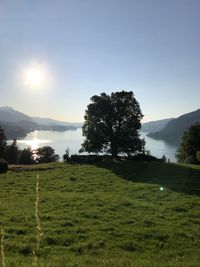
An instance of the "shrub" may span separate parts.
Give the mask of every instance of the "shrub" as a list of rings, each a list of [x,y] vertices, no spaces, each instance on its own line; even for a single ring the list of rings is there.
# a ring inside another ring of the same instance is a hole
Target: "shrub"
[[[0,173],[6,173],[8,170],[8,164],[4,159],[0,159]]]
[[[135,155],[129,158],[135,161],[148,161],[153,162],[151,161],[155,162],[159,162],[163,160],[159,159],[154,156],[146,154],[139,154]]]
[[[106,156],[90,155],[81,155],[73,154],[72,156],[71,154],[70,161],[73,162],[80,163],[84,163],[88,164],[97,163],[99,161],[104,159],[105,157],[106,159]]]

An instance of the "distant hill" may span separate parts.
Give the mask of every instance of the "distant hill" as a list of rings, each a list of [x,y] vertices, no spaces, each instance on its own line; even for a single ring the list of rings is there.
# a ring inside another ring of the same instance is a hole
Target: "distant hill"
[[[165,119],[153,121],[147,122],[142,124],[141,131],[151,133],[157,132],[162,130],[167,124],[169,122],[173,120],[173,118],[167,118],[169,119]]]
[[[16,138],[16,139],[25,137],[28,132],[27,131],[25,128],[20,126],[16,123],[0,121],[0,125],[4,130],[5,135],[7,139],[12,139]]]
[[[56,120],[49,118],[33,117],[32,116],[33,121],[39,124],[53,126],[73,126],[78,128],[82,126],[82,123],[73,123],[61,121]]]
[[[21,112],[17,111],[10,107],[0,107],[0,120],[3,121],[12,122],[16,123],[20,121],[33,121],[31,117]]]
[[[197,110],[186,114],[185,114],[167,123],[167,125],[160,131],[152,133],[149,133],[148,136],[155,139],[159,139],[164,140],[169,143],[175,144],[179,144],[183,135],[183,134],[191,125],[196,123],[200,123],[200,109]]]
[[[57,131],[61,131],[74,130],[82,126],[82,124],[80,123],[71,123],[54,120],[55,119],[45,118],[35,117],[33,118],[21,112],[17,111],[10,107],[0,107],[0,126],[4,129],[7,139],[11,139],[16,138],[16,139],[25,137],[27,133],[28,133],[34,130],[42,130]]]

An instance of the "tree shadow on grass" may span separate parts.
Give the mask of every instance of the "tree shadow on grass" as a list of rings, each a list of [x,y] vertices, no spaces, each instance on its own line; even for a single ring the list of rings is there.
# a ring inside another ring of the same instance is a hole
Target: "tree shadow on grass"
[[[166,187],[174,191],[192,195],[196,195],[200,196],[200,169],[196,169],[188,166],[184,166],[176,164],[166,164],[158,162],[147,162],[141,161],[139,162],[126,160],[128,161],[102,162],[97,164],[98,167],[104,168],[110,170],[118,176],[124,179],[134,182],[138,183],[142,183],[157,184],[161,186]]]

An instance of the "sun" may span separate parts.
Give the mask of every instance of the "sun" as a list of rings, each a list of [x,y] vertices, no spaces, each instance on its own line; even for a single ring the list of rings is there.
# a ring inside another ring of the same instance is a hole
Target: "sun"
[[[36,89],[44,87],[47,81],[47,76],[44,70],[41,66],[37,65],[36,66],[32,66],[28,68],[28,69],[24,71],[23,79],[24,83],[24,85],[30,88]]]
[[[33,86],[38,86],[42,84],[43,82],[43,80],[44,78],[42,74],[39,70],[35,69],[31,69],[27,71],[26,74],[26,80],[27,84],[29,84]]]
[[[28,69],[25,73],[25,79],[24,84],[34,88],[41,87],[44,83],[45,79],[44,74],[40,69],[34,68],[30,68],[32,69]]]

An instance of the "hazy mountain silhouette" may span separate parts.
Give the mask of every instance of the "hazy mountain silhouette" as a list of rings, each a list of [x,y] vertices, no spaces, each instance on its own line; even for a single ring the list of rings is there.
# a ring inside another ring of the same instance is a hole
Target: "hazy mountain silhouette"
[[[32,117],[25,114],[21,112],[15,110],[11,107],[0,107],[0,120],[3,121],[12,122],[29,121],[38,124],[43,125],[58,126],[68,126],[81,127],[82,125],[82,123],[73,123],[61,121],[49,118],[36,117]]]
[[[79,127],[81,127],[81,123],[71,123],[54,120],[55,119],[35,117],[33,118],[21,112],[15,110],[11,107],[0,107],[0,126],[4,129],[7,139],[16,138],[20,138],[24,137],[28,133],[34,130],[42,130],[59,131],[74,130]]]
[[[26,136],[26,134],[30,131],[28,131],[23,127],[19,126],[18,123],[9,122],[1,121],[0,120],[0,125],[3,130],[4,128],[4,132],[7,139],[13,139],[22,138]]]
[[[39,124],[51,126],[58,126],[56,125],[63,126],[68,126],[81,127],[82,125],[82,123],[73,123],[61,121],[49,118],[33,117],[32,116],[33,121]]]
[[[165,119],[159,120],[147,122],[142,124],[141,131],[145,132],[152,133],[160,131],[166,126],[168,122],[172,121],[175,118],[169,118]]]
[[[0,120],[3,121],[12,122],[16,122],[14,123],[21,121],[33,121],[31,117],[21,112],[15,110],[11,107],[0,107]]]
[[[200,109],[197,110],[186,114],[185,114],[167,123],[167,125],[160,131],[152,133],[149,133],[148,136],[155,139],[161,139],[169,143],[178,144],[180,143],[182,137],[184,132],[193,124],[198,123],[200,123]]]

